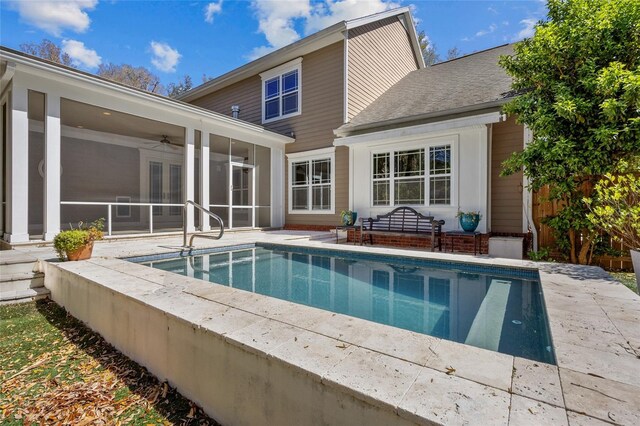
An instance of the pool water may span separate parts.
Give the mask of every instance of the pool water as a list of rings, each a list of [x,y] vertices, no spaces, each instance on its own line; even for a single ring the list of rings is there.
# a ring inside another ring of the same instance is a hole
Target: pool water
[[[497,269],[453,263],[442,263],[419,259],[270,245],[229,251],[141,262],[152,267],[247,291],[253,292],[466,344],[537,361],[554,364],[554,359],[539,281],[534,271],[501,268]]]

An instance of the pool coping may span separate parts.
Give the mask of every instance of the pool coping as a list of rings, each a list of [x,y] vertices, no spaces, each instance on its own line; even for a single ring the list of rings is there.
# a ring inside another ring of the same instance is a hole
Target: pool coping
[[[640,423],[640,333],[636,324],[640,315],[640,297],[613,280],[600,268],[413,251],[375,247],[362,247],[301,240],[287,241],[287,245],[390,255],[403,255],[421,259],[471,263],[489,267],[496,266],[535,269],[539,272],[557,364],[552,366],[399,329],[239,290],[216,286],[200,280],[166,273],[149,272],[147,267],[112,257],[96,258],[85,262],[59,263],[54,266],[91,278],[94,282],[158,307],[199,327],[213,331],[221,325],[178,308],[177,301],[207,306],[229,308],[239,316],[251,315],[252,321],[221,335],[230,343],[269,359],[276,358],[315,377],[323,385],[336,387],[369,404],[393,410],[398,416],[413,422],[459,422],[513,424],[541,423],[570,424],[598,419],[605,422]],[[294,355],[298,335],[303,339],[324,341],[334,346],[326,355],[337,362],[328,368],[326,363],[314,364]],[[126,286],[110,275],[126,276]],[[470,397],[475,403],[471,407],[460,403]],[[142,290],[150,285],[155,289],[149,292]]]

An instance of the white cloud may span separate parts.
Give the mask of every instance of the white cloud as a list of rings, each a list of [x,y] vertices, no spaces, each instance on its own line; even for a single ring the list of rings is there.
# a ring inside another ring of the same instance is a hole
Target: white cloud
[[[254,0],[252,4],[259,22],[258,31],[264,35],[269,45],[257,47],[249,54],[249,59],[255,59],[274,50],[292,43],[301,38],[299,31],[296,27],[301,28],[304,36],[341,21],[368,15],[399,7],[399,3],[395,3],[391,0],[325,0],[318,1],[304,0]]]
[[[497,29],[497,25],[493,23],[488,27],[489,28],[477,32],[475,35],[475,37],[482,37],[488,34],[492,33]]]
[[[151,61],[154,66],[159,70],[165,72],[176,72],[176,67],[182,55],[175,49],[171,48],[168,44],[154,41],[151,41],[151,49],[154,56]]]
[[[493,7],[491,6],[487,8],[487,12],[488,11],[493,14],[499,14],[499,12]]]
[[[348,0],[327,0],[326,2],[318,4],[314,9],[313,13],[307,20],[305,31],[309,34],[344,20],[348,20],[377,13],[399,7],[401,4],[387,0],[372,0],[368,1]]]
[[[76,40],[62,40],[62,48],[63,52],[69,55],[76,66],[82,66],[88,68],[96,68],[102,63],[102,59],[95,50],[85,47],[84,43]]]
[[[528,19],[521,20],[520,23],[523,27],[517,34],[514,39],[514,41],[532,37],[534,35],[535,31],[534,27],[537,22],[537,20],[533,18],[526,18]]]
[[[80,33],[84,32],[89,28],[91,21],[86,11],[93,10],[98,2],[97,0],[79,0],[57,1],[53,0],[43,1],[31,1],[24,0],[12,2],[12,7],[17,10],[22,20],[36,27],[57,37],[59,37],[65,29]]]
[[[216,2],[212,2],[208,4],[205,8],[205,21],[209,23],[213,22],[214,15],[221,13],[223,0],[219,0],[216,4]]]

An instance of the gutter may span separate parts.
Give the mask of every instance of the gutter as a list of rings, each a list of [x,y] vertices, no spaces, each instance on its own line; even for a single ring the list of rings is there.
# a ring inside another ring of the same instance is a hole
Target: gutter
[[[359,125],[343,127],[334,130],[334,134],[337,138],[352,136],[364,133],[370,133],[382,130],[389,127],[403,127],[402,124],[409,123],[414,123],[418,121],[434,119],[439,119],[436,121],[442,121],[465,113],[500,107],[509,101],[509,97],[498,100],[441,111],[430,112],[428,113],[369,123]]]

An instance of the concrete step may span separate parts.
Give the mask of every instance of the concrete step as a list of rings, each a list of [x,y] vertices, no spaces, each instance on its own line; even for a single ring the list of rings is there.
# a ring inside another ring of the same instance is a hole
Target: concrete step
[[[34,263],[38,260],[34,257],[17,250],[7,250],[3,251],[0,251],[0,266],[8,265],[13,264],[30,263]]]
[[[26,274],[33,273],[36,266],[36,261],[30,261],[27,263],[20,263],[4,264],[0,264],[0,276],[9,276],[19,274]]]
[[[20,289],[24,289],[40,287],[44,286],[44,275],[41,273],[37,273],[30,276],[20,278],[16,276],[11,277],[11,279],[4,279],[0,280],[0,292],[7,291],[11,291]]]
[[[19,303],[42,299],[48,297],[50,293],[50,291],[44,287],[39,287],[37,288],[32,288],[24,290],[17,291],[4,293],[5,292],[0,293],[0,305],[5,304]]]

